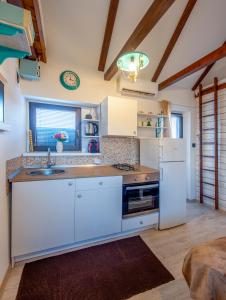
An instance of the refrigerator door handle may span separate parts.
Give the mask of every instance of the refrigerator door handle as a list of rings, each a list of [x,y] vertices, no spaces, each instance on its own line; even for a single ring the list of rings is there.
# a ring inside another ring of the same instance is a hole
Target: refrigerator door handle
[[[160,181],[163,181],[163,168],[160,168]]]
[[[163,145],[160,145],[160,161],[163,160]]]

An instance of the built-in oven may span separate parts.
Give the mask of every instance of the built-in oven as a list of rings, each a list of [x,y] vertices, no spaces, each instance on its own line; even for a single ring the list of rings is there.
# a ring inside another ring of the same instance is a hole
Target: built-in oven
[[[123,217],[128,217],[136,214],[142,214],[155,211],[159,209],[159,182],[157,181],[155,182],[151,182],[135,183],[131,184],[131,183],[123,185]]]

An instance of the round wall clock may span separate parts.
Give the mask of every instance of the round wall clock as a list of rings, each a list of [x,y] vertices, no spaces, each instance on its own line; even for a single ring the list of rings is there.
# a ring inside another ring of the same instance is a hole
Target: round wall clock
[[[60,81],[64,88],[68,89],[69,90],[76,90],[80,85],[80,79],[78,75],[75,72],[68,70],[64,71],[60,74]]]

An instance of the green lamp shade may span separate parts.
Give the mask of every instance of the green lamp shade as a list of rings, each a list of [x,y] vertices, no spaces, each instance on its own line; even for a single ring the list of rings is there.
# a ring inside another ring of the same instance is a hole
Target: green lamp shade
[[[136,70],[140,70],[146,68],[149,63],[149,59],[147,55],[145,53],[137,51],[132,51],[134,52],[127,52],[120,56],[117,62],[117,66],[119,70],[127,72],[133,72]]]

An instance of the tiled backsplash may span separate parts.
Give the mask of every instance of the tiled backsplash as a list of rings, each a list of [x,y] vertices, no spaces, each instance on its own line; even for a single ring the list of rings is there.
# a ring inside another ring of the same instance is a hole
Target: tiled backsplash
[[[6,165],[6,173],[7,175],[11,174],[16,170],[22,167],[23,167],[23,160],[22,156],[20,156],[9,160],[7,160]]]
[[[101,159],[101,164],[126,163],[134,164],[139,162],[139,140],[134,138],[114,137],[102,137],[101,140],[101,155],[97,156],[89,156],[83,155],[79,156],[78,154],[74,156],[67,156],[62,153],[62,156],[55,156],[54,159],[57,165],[78,165],[93,164],[96,158]],[[23,167],[34,167],[43,166],[46,164],[47,156],[27,156],[23,158]]]

